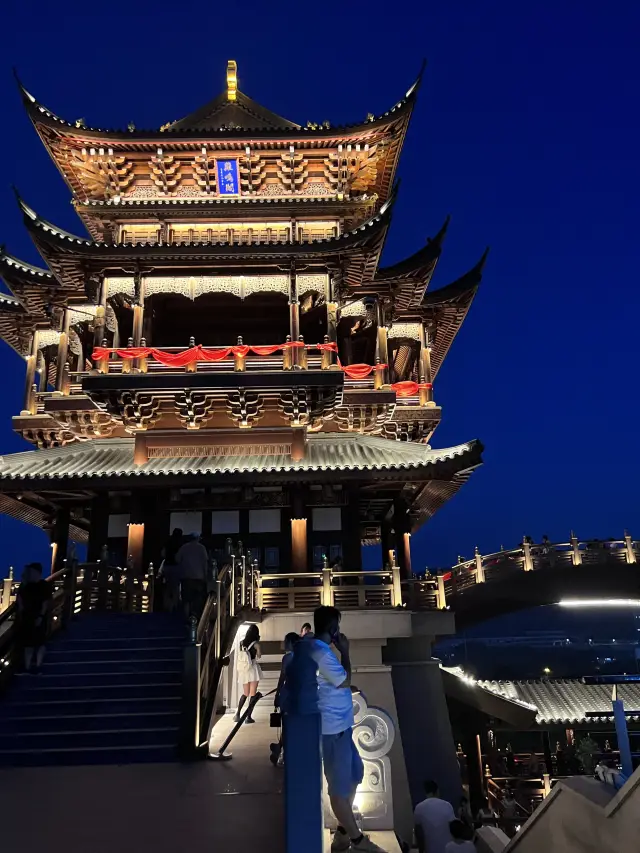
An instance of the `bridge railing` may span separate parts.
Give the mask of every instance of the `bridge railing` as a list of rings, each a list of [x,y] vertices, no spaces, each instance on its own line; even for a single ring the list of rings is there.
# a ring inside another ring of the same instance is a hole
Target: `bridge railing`
[[[472,560],[461,560],[450,569],[402,579],[397,564],[375,571],[346,571],[332,569],[326,564],[321,568],[306,572],[261,574],[255,569],[255,605],[261,611],[310,611],[321,605],[333,605],[343,609],[373,609],[403,607],[413,610],[445,609],[450,599],[480,584],[499,580],[515,573],[593,564],[630,565],[640,561],[640,543],[626,534],[622,540],[578,540],[573,534],[567,542],[552,543],[547,540],[537,544],[526,537],[518,547],[483,555],[477,550]]]

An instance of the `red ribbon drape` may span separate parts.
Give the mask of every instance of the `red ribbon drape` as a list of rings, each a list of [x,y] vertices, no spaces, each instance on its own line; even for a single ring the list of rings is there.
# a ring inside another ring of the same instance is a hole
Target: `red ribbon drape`
[[[270,356],[281,350],[297,348],[337,353],[339,348],[335,342],[327,342],[308,346],[301,341],[291,341],[283,344],[258,346],[240,345],[225,347],[204,347],[199,345],[176,353],[150,347],[135,347],[119,348],[95,347],[91,357],[96,361],[107,360],[113,352],[121,359],[128,360],[150,358],[166,366],[176,368],[185,367],[197,362],[217,362],[228,359],[231,355],[245,357],[250,353],[260,356]],[[346,376],[354,380],[362,380],[368,377],[373,371],[387,369],[387,364],[368,365],[364,364],[342,365],[338,359],[338,364]],[[430,389],[432,384],[404,381],[390,385],[399,398],[417,395],[422,388]]]
[[[421,389],[429,389],[433,386],[429,383],[419,383],[412,381],[402,381],[391,385],[391,389],[395,391],[397,396],[401,398],[413,396],[417,395]]]

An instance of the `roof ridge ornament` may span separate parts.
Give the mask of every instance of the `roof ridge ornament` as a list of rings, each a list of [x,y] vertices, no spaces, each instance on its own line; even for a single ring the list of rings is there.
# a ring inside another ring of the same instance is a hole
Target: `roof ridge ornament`
[[[227,64],[226,78],[227,80],[227,100],[231,102],[237,101],[237,62],[233,60],[229,60]]]

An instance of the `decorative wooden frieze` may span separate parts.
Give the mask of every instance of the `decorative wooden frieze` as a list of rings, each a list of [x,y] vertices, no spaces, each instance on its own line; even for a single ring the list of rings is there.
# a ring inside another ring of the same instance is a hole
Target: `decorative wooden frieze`
[[[78,176],[89,197],[102,200],[108,200],[123,194],[128,190],[134,178],[132,162],[124,157],[114,155],[112,149],[90,149],[67,149],[66,157],[70,170]]]
[[[307,426],[310,421],[310,417],[309,406],[307,398],[307,389],[304,387],[295,387],[281,392],[278,407],[283,417],[291,427],[296,427]]]
[[[327,274],[296,274],[296,283],[297,293],[299,298],[310,292],[322,294],[327,300],[329,293],[329,278]]]
[[[419,322],[394,322],[389,329],[388,338],[390,340],[398,338],[408,338],[420,342],[420,333],[421,327]]]
[[[209,444],[195,445],[172,445],[153,447],[148,448],[148,458],[196,458],[205,457],[222,458],[272,455],[277,456],[291,456],[291,444],[242,444],[218,445]],[[252,495],[252,501],[260,505],[286,505],[283,501],[283,493],[276,493],[277,500],[270,497],[271,493],[267,493],[262,500],[257,500]],[[228,502],[228,495],[219,495],[222,504]],[[209,496],[206,502],[215,501],[215,496]]]
[[[117,276],[115,277],[106,277],[104,280],[104,284],[110,297],[121,295],[129,296],[133,298],[135,294],[135,282],[133,276]]]
[[[247,390],[243,388],[227,394],[227,412],[229,416],[239,428],[251,428],[262,418],[264,405],[262,398],[259,394]]]
[[[308,177],[308,161],[301,152],[297,152],[292,145],[287,153],[278,159],[277,166],[277,174],[281,181],[285,189],[292,193],[300,190],[303,186]]]
[[[216,171],[215,158],[210,155],[206,148],[202,148],[201,154],[195,157],[193,163],[193,171],[196,182],[202,193],[207,194],[213,194],[216,190]]]
[[[167,195],[174,193],[182,178],[182,163],[171,155],[165,155],[160,147],[155,155],[149,162],[153,182],[158,189],[161,195]]]
[[[239,161],[240,180],[241,188],[244,193],[253,193],[257,192],[263,187],[265,179],[267,175],[267,168],[265,160],[260,156],[256,154],[251,154]]]
[[[336,420],[341,431],[374,434],[381,432],[390,414],[393,410],[393,405],[381,404],[382,405],[340,406],[336,408],[335,413]]]
[[[195,430],[206,424],[213,414],[215,399],[213,395],[202,392],[187,390],[182,393],[175,396],[175,404],[176,413],[181,422],[189,429]]]
[[[68,411],[64,412],[56,412],[55,419],[74,436],[80,438],[103,438],[111,436],[115,428],[116,423],[108,412],[97,411]]]
[[[40,449],[61,447],[71,443],[75,440],[75,436],[70,432],[64,428],[56,429],[24,429],[19,431],[23,438],[33,444]]]
[[[143,431],[154,425],[160,416],[160,399],[152,393],[123,391],[117,396],[120,408],[120,417],[127,432]]]
[[[365,191],[376,184],[378,163],[380,158],[380,153],[379,146],[375,145],[366,145],[359,149],[357,148],[348,153],[349,187],[352,192],[361,192]]]
[[[340,317],[365,317],[367,314],[367,308],[363,300],[356,300],[349,303],[340,308]]]

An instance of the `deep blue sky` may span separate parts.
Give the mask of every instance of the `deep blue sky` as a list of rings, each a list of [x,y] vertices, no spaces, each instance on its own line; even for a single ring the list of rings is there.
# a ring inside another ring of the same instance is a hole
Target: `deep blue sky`
[[[635,373],[638,367],[638,232],[640,206],[638,97],[640,5],[632,2],[600,3],[574,0],[432,2],[344,4],[337,9],[300,3],[278,8],[248,0],[236,8],[198,2],[130,4],[118,9],[71,0],[65,4],[8,0],[3,8],[4,37],[0,57],[0,100],[4,125],[0,137],[0,240],[14,253],[37,264],[38,256],[23,228],[10,187],[13,182],[40,213],[72,231],[83,231],[69,204],[69,194],[25,115],[10,72],[13,65],[36,97],[64,117],[103,127],[157,126],[187,114],[222,90],[227,58],[238,60],[240,87],[253,98],[294,121],[352,122],[390,107],[411,84],[424,55],[429,63],[401,163],[402,187],[384,257],[389,264],[415,251],[451,212],[453,219],[433,287],[445,285],[472,266],[488,244],[491,252],[478,298],[438,377],[434,392],[444,415],[432,445],[441,447],[478,437],[486,444],[485,467],[413,540],[416,566],[446,564],[478,545],[486,552],[515,545],[524,533],[566,540],[572,527],[583,537],[621,536],[625,525],[639,538],[637,424],[640,411]],[[3,344],[0,351],[3,385],[0,453],[21,449],[23,442],[12,434],[9,417],[19,410],[24,375],[18,358]],[[44,539],[4,519],[0,522],[1,566],[46,552]]]

